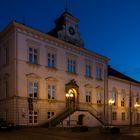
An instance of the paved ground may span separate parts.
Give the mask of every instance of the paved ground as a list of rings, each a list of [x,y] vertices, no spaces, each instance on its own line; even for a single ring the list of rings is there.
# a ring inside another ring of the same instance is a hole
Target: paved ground
[[[121,133],[119,134],[101,134],[99,133],[99,129],[95,128],[89,129],[89,131],[87,132],[73,132],[67,129],[63,130],[65,129],[51,128],[50,129],[44,128],[24,128],[16,130],[15,130],[8,132],[0,132],[0,140],[87,140],[85,139],[90,140],[139,140],[140,138],[140,127],[134,127],[132,128],[125,127],[121,128]]]

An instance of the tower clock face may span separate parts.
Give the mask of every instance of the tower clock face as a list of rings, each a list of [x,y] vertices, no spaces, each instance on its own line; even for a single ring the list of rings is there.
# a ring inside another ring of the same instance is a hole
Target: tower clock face
[[[70,35],[74,35],[75,33],[75,32],[74,28],[70,26],[68,30],[69,30]]]

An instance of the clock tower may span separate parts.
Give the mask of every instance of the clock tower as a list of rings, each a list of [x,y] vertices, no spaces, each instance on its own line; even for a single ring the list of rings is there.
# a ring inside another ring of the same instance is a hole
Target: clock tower
[[[84,43],[80,36],[80,34],[78,30],[78,26],[79,20],[75,17],[70,14],[67,10],[67,8],[64,13],[57,19],[55,21],[55,28],[51,30],[48,34],[52,35],[53,36],[58,38],[59,39],[66,41],[79,47],[84,47]]]

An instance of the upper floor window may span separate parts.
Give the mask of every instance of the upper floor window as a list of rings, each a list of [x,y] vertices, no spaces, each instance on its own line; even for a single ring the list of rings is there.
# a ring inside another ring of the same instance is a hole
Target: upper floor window
[[[4,61],[3,61],[4,65],[8,65],[9,61],[9,51],[8,47],[4,47],[4,53],[3,51],[4,56],[4,60],[3,58]]]
[[[136,96],[136,102],[139,103],[140,102],[140,98],[138,93]]]
[[[102,101],[101,97],[102,93],[101,95],[101,91],[97,91],[96,95],[97,103],[97,104],[101,104],[101,99]]]
[[[29,81],[28,84],[28,93],[29,97],[34,98],[35,96],[35,99],[38,95],[38,81],[34,80],[35,81]]]
[[[48,67],[50,68],[54,68],[55,66],[55,54],[51,53],[48,53]]]
[[[96,64],[96,80],[101,80],[102,78],[102,65],[98,64]]]
[[[67,62],[67,71],[71,73],[76,73],[76,61],[72,59],[68,59]]]
[[[4,96],[5,98],[8,97],[9,93],[9,82],[7,78],[5,81],[4,79]]]
[[[89,91],[87,92],[86,93],[86,102],[89,103],[91,102],[91,92]]]
[[[117,101],[117,94],[116,90],[113,90],[112,93],[112,100],[114,101],[113,105],[116,105]]]
[[[48,99],[55,99],[55,85],[48,85]]]
[[[121,106],[124,107],[125,105],[125,93],[126,92],[122,91],[121,96]]]
[[[29,51],[29,63],[36,64],[38,63],[38,50],[35,48],[31,48],[30,46]]]
[[[91,65],[90,64],[86,64],[86,77],[91,77]]]

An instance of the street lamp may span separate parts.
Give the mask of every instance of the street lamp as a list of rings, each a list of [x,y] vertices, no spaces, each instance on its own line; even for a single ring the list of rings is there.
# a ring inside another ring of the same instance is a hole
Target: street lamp
[[[136,110],[136,123],[138,126],[138,117],[137,112],[137,108],[140,107],[140,105],[136,102],[134,106]]]
[[[66,93],[66,98],[68,99],[68,103],[69,113],[69,129],[70,127],[70,117],[71,113],[70,115],[71,109],[71,100],[73,97],[73,91],[71,89],[67,92],[69,93]]]
[[[111,121],[110,125],[112,125],[112,103],[113,105],[115,101],[111,99],[108,101],[108,102],[111,108],[110,107],[111,114],[110,119],[111,117]]]

